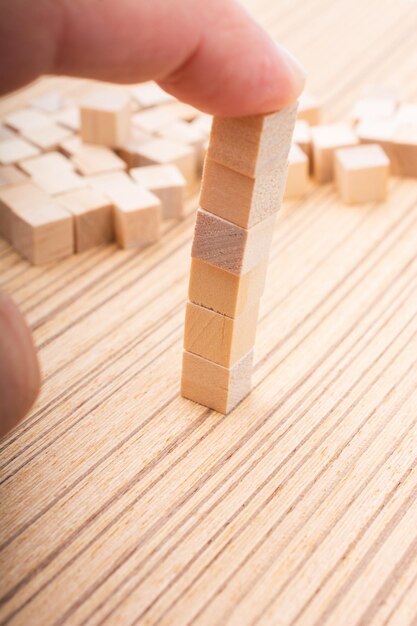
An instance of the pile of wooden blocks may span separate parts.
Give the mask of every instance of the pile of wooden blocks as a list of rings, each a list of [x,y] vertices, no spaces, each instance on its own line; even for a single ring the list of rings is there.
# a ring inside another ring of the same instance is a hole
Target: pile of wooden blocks
[[[23,109],[6,115],[0,125],[0,234],[24,257],[36,265],[48,263],[114,240],[123,248],[142,247],[159,240],[162,220],[183,218],[186,189],[199,179],[210,132],[211,117],[175,100],[154,83],[146,83],[128,88],[108,88],[92,92],[91,85],[76,103],[71,103],[59,93],[49,93],[36,99]]]
[[[413,177],[417,177],[417,104],[400,103],[397,93],[379,87],[373,89],[366,95],[356,102],[351,118],[346,122],[327,124],[321,124],[321,107],[318,101],[310,96],[301,97],[299,118],[294,131],[294,139],[289,158],[289,167],[285,199],[293,199],[305,196],[311,188],[309,176],[318,184],[334,182],[340,198],[347,203],[379,202],[387,198],[389,175]]]
[[[284,193],[289,153],[297,108],[295,104],[276,113],[238,118],[214,118],[203,175],[203,179],[192,249],[192,262],[186,313],[182,381],[182,396],[226,414],[250,392],[251,384],[252,362],[260,299],[263,291],[274,222]]]

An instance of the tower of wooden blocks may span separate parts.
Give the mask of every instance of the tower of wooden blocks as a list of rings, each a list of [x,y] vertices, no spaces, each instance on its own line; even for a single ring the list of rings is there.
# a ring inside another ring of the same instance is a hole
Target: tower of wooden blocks
[[[274,221],[284,193],[290,145],[296,117],[297,106],[293,105],[275,113],[237,118],[214,118],[204,167],[202,187],[193,243],[189,295],[186,312],[181,392],[183,396],[225,414],[234,408],[250,391],[253,355],[260,297],[263,291]]]

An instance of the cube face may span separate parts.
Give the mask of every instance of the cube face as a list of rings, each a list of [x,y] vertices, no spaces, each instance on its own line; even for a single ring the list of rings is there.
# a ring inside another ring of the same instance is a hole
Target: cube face
[[[287,163],[286,159],[273,170],[269,170],[255,178],[251,178],[222,165],[207,157],[205,163],[200,198],[200,204],[201,208],[238,225],[244,228],[250,228],[278,211],[284,191],[287,171]]]
[[[312,133],[314,166],[314,176],[317,182],[322,183],[330,182],[333,178],[334,172],[333,165],[334,157],[334,153],[336,149],[358,145],[359,141],[356,135],[349,125],[345,124],[334,124],[328,125],[318,126],[312,129]]]
[[[222,367],[203,358],[185,351],[183,355],[181,390],[182,396],[224,414],[228,413],[249,394],[251,387],[251,377],[253,361],[253,349],[230,369]]]
[[[133,183],[129,185],[121,186],[120,189],[114,189],[109,191],[109,196],[114,203],[115,211],[114,215],[115,221],[115,229],[117,241],[122,248],[130,248],[149,244],[158,240],[160,236],[161,216],[161,206],[159,200],[155,195]]]
[[[17,138],[8,139],[0,142],[0,165],[8,165],[15,164],[22,160],[34,157],[40,154],[39,149],[23,139],[16,137]]]
[[[197,213],[197,218],[192,249],[192,257],[198,258],[211,264],[238,275],[248,272],[268,257],[272,237],[275,216],[263,221],[249,230],[244,229],[203,210],[199,209]]]
[[[46,126],[30,128],[26,130],[22,133],[24,138],[44,151],[54,150],[59,146],[61,142],[73,136],[72,131],[50,121]]]
[[[270,115],[257,115],[238,118],[214,118],[208,151],[208,157],[221,164],[247,176],[254,177],[266,171],[282,166],[283,161],[287,160],[290,142],[296,118],[297,104]]]
[[[236,317],[248,308],[259,302],[264,290],[267,267],[267,261],[261,263],[249,272],[240,276],[236,275],[196,258],[192,257],[189,288],[189,300],[194,303],[230,317]]]
[[[336,184],[341,198],[348,203],[354,203],[375,202],[384,200],[387,195],[389,171],[389,160],[380,146],[376,145],[364,145],[358,147],[336,151],[335,158],[335,164]]]
[[[163,219],[177,219],[183,216],[185,199],[186,180],[178,168],[174,165],[151,165],[133,169],[129,172],[133,179],[153,193],[160,199],[161,203]]]
[[[197,164],[196,155],[194,149],[186,145],[172,142],[172,141],[160,138],[156,138],[146,143],[140,150],[140,165],[163,165],[172,164],[177,166],[189,184],[195,181],[197,170]]]
[[[255,341],[259,302],[247,309],[241,314],[235,318],[230,318],[198,305],[189,302],[187,305],[185,326],[184,347],[186,351],[198,355],[222,366],[230,368],[253,347]]]
[[[50,205],[44,210],[50,212],[56,210],[56,215],[49,221],[39,222],[35,214],[35,221],[31,219],[33,215],[32,210],[18,212],[13,215],[12,230],[12,244],[19,253],[35,265],[44,265],[62,259],[72,254],[74,250],[74,244],[73,225],[71,217],[61,212],[60,207]],[[36,207],[33,212],[39,212]]]
[[[102,93],[91,94],[84,102],[80,109],[81,129],[81,138],[86,142],[115,148],[128,141],[130,133],[130,116],[131,110],[129,97],[125,94],[119,93],[102,92]]]

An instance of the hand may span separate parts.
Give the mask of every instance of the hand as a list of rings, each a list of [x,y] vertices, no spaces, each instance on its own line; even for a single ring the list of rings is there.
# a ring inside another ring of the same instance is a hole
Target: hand
[[[215,115],[244,115],[269,112],[286,106],[297,98],[304,86],[305,74],[298,62],[283,48],[277,45],[235,0],[82,0],[0,0],[0,94],[14,90],[44,74],[62,74],[124,83],[154,80],[168,92],[202,110]],[[14,426],[29,409],[38,394],[40,382],[39,367],[30,334],[20,313],[10,299],[3,295],[0,299],[0,436]]]

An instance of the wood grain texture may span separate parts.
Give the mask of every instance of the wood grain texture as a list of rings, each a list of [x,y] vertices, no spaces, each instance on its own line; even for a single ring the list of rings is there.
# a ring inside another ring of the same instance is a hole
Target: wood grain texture
[[[13,625],[196,625],[407,626],[416,623],[417,603],[417,298],[417,182],[392,179],[387,203],[353,208],[340,203],[331,186],[318,187],[302,201],[286,204],[277,219],[258,331],[252,392],[226,419],[179,396],[183,326],[196,198],[189,198],[185,220],[164,225],[162,240],[144,251],[120,251],[110,245],[72,257],[47,268],[29,267],[4,241],[0,242],[1,285],[21,307],[32,327],[42,364],[45,385],[36,407],[15,432],[1,442],[0,528],[1,622]],[[336,2],[329,0],[251,0],[250,4],[268,30],[300,56],[309,71],[309,90],[325,100],[327,122],[348,117],[363,85],[394,78],[404,99],[417,100],[415,41],[417,4],[390,0]],[[88,83],[50,79],[2,102],[4,114],[52,88],[81,96]]]

